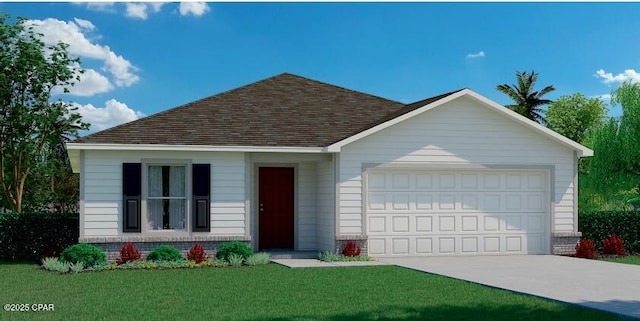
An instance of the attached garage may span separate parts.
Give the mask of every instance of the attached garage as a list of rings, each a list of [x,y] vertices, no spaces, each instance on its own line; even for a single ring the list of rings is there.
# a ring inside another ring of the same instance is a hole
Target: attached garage
[[[592,155],[592,151],[471,91],[465,90],[442,98],[415,103],[412,111],[398,116],[329,147],[329,151],[337,151],[337,233],[339,240],[358,239],[372,257],[414,256],[572,254],[579,237],[577,207],[577,162],[580,157]]]
[[[366,217],[369,246],[369,254],[373,256],[468,255],[519,254],[550,254],[549,234],[550,210],[548,196],[549,185],[548,171],[534,170],[453,170],[441,171],[395,170],[371,170],[366,173]]]

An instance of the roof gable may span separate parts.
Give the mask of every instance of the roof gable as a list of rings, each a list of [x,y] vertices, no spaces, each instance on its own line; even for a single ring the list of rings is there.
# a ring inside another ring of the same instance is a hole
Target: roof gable
[[[407,105],[406,107],[395,112],[398,116],[389,119],[343,140],[326,147],[329,152],[339,152],[342,147],[346,145],[403,121],[429,111],[440,107],[449,102],[464,96],[470,97],[482,104],[483,106],[508,117],[507,118],[550,138],[555,141],[577,152],[579,157],[588,156],[593,156],[593,151],[588,148],[557,133],[511,110],[480,95],[469,89],[463,89]]]

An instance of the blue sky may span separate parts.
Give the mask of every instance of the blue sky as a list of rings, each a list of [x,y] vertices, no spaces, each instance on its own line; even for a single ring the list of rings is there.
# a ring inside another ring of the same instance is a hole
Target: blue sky
[[[501,104],[510,104],[510,99],[495,90],[496,84],[515,83],[515,71],[534,70],[540,73],[538,88],[552,84],[558,89],[547,97],[553,99],[578,92],[588,96],[608,95],[623,80],[640,81],[640,34],[639,3],[200,3],[158,3],[0,3],[0,11],[32,19],[48,41],[62,40],[71,44],[70,51],[80,57],[87,72],[80,83],[64,98],[76,103],[87,120],[93,123],[93,131],[148,115],[285,72],[291,73],[407,103],[461,88],[467,87]],[[620,107],[610,107],[612,116],[621,115]]]

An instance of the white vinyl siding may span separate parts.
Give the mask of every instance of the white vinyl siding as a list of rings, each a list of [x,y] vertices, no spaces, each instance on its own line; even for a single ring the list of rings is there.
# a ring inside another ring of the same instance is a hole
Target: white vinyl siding
[[[245,176],[244,153],[206,152],[195,152],[187,153],[183,152],[125,151],[103,151],[85,150],[83,160],[84,173],[81,177],[84,187],[83,214],[83,237],[133,236],[137,233],[122,233],[122,163],[128,162],[132,163],[141,162],[145,159],[163,160],[163,159],[191,161],[193,163],[211,163],[211,235],[245,235]],[[187,195],[188,204],[191,204],[189,195]],[[186,212],[191,216],[191,208]]]
[[[298,207],[298,214],[295,221],[297,240],[297,250],[316,250],[316,223],[315,219],[316,211],[316,188],[315,184],[316,174],[316,167],[315,163],[303,162],[298,164],[298,195],[297,199]]]
[[[334,166],[333,161],[322,161],[317,163],[316,178],[316,215],[315,219],[316,225],[316,234],[317,250],[322,251],[331,251],[335,250],[335,197]]]
[[[525,127],[467,97],[463,97],[399,123],[343,147],[340,156],[339,199],[339,231],[341,235],[363,234],[362,174],[366,166],[373,166],[380,164],[415,167],[426,166],[442,166],[457,167],[485,165],[498,167],[507,166],[524,168],[545,166],[551,169],[554,202],[553,213],[552,232],[574,231],[574,204],[573,200],[574,154],[572,150],[531,129]]]

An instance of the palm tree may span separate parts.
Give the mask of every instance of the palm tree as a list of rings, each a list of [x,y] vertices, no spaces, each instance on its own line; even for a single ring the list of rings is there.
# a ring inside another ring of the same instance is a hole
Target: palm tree
[[[534,87],[538,78],[538,74],[532,70],[530,73],[526,72],[516,72],[517,81],[517,85],[502,84],[497,86],[497,90],[505,94],[515,101],[516,104],[510,105],[506,105],[506,107],[532,120],[542,124],[546,123],[544,116],[544,110],[540,107],[550,103],[553,101],[546,99],[541,99],[544,95],[555,90],[555,88],[551,85],[539,91],[533,91],[533,87]]]

